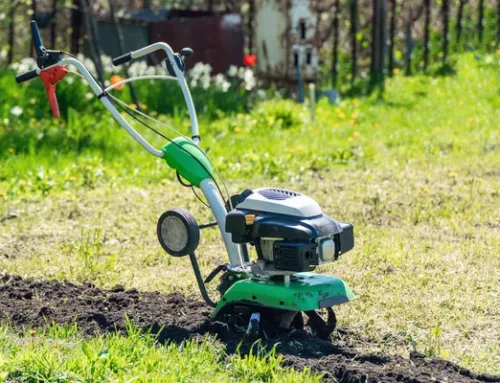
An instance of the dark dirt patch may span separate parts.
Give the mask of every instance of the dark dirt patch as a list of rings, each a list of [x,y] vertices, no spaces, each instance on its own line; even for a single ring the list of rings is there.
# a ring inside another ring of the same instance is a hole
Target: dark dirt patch
[[[222,323],[211,323],[209,319],[210,309],[200,301],[186,299],[181,293],[166,295],[155,292],[140,293],[135,290],[126,290],[119,286],[109,290],[103,290],[91,285],[76,285],[68,282],[40,281],[13,276],[2,276],[0,280],[0,321],[24,328],[38,328],[50,323],[77,323],[80,330],[89,335],[97,332],[116,331],[126,331],[126,317],[142,329],[149,329],[158,336],[160,342],[173,341],[178,342],[207,333],[217,334],[226,345],[229,353],[234,352],[241,339],[240,335],[230,332]],[[381,354],[361,354],[353,347],[342,346],[315,338],[300,331],[273,339],[264,340],[261,344],[269,348],[276,346],[277,351],[285,356],[285,365],[298,370],[308,367],[314,371],[324,373],[325,380],[347,382],[392,382],[425,383],[433,381],[462,382],[500,382],[500,377],[474,374],[450,362],[440,359],[429,359],[415,352],[409,359]],[[248,351],[252,345],[248,342],[242,345],[241,352]]]

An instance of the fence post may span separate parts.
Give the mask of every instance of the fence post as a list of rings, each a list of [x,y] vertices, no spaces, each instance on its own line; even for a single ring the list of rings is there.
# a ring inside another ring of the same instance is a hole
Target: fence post
[[[338,56],[339,34],[339,22],[340,4],[340,0],[335,0],[335,7],[333,19],[333,41],[332,64],[332,87],[334,90],[337,86],[338,78]]]
[[[445,64],[447,60],[448,55],[449,37],[449,0],[442,0],[442,11],[443,33],[443,64]]]
[[[357,8],[358,3],[357,0],[350,0],[350,23],[351,45],[351,84],[353,84],[355,80],[357,73],[357,32],[358,6]]]
[[[102,86],[105,86],[105,82],[102,64],[101,59],[101,53],[100,46],[98,41],[95,20],[93,20],[93,13],[91,8],[87,2],[87,0],[79,0],[81,7],[83,11],[84,21],[91,55],[95,65],[99,81],[100,81]]]
[[[458,9],[457,13],[456,28],[456,44],[459,45],[460,43],[462,32],[463,24],[462,26],[464,8],[468,0],[460,0]]]
[[[497,0],[497,28],[496,39],[496,43],[497,49],[500,45],[500,0]]]
[[[14,56],[15,34],[15,11],[17,7],[18,3],[16,0],[12,0],[10,5],[9,16],[8,39],[8,45],[9,47],[7,59],[8,64],[12,64]]]
[[[389,45],[389,50],[388,75],[392,77],[394,68],[394,54],[395,42],[396,24],[397,0],[390,0],[391,8],[390,24]]]
[[[373,13],[372,36],[372,47],[371,70],[371,86],[376,86],[380,85],[383,89],[384,75],[384,68],[386,49],[386,30],[387,2],[386,0],[373,0]]]
[[[37,0],[32,0],[31,6],[32,16],[32,20],[36,20],[37,6]],[[34,56],[34,43],[33,38],[31,38],[30,51],[29,56],[32,57]]]
[[[126,53],[124,40],[122,30],[120,25],[116,16],[115,7],[115,0],[109,0],[110,15],[114,25],[119,47],[120,54],[122,55]],[[141,111],[141,106],[138,100],[134,85],[130,82],[128,85],[130,92],[131,97],[138,110]],[[127,79],[129,76],[129,66],[128,62],[123,64],[125,76]]]
[[[479,0],[478,9],[478,22],[477,26],[478,30],[478,39],[479,45],[481,45],[483,41],[484,18],[484,0]]]
[[[426,71],[428,67],[429,63],[429,48],[430,41],[429,43],[430,31],[431,9],[431,0],[424,0],[424,10],[425,14],[424,29],[424,50],[423,54],[424,64],[424,71]]]
[[[57,20],[58,6],[58,0],[53,0],[52,5],[52,14],[50,31],[51,41],[51,45],[52,49],[56,49]]]
[[[408,9],[408,19],[406,24],[405,35],[406,52],[405,53],[405,75],[410,76],[412,73],[412,57],[414,46],[414,41],[412,36],[412,32],[413,18],[411,5]]]

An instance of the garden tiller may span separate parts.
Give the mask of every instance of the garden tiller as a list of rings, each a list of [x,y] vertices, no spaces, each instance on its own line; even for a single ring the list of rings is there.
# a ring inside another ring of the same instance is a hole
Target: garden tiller
[[[163,49],[167,56],[164,63],[168,74],[144,76],[125,79],[104,89],[79,60],[64,52],[44,49],[36,23],[31,23],[38,68],[17,76],[16,80],[20,83],[39,76],[44,83],[54,115],[60,116],[55,93],[56,84],[68,73],[64,66],[73,65],[90,86],[97,97],[120,125],[144,148],[152,155],[163,159],[177,173],[177,177],[184,186],[201,189],[216,221],[200,225],[187,210],[176,208],[164,212],[157,222],[157,235],[162,248],[173,257],[189,256],[203,299],[214,308],[213,319],[255,336],[264,336],[269,332],[288,331],[301,328],[323,338],[329,337],[337,323],[332,307],[356,299],[344,281],[336,277],[312,273],[317,266],[332,263],[354,246],[353,228],[351,224],[337,221],[325,215],[316,201],[300,193],[273,187],[246,190],[230,197],[224,183],[210,159],[200,147],[200,138],[195,107],[183,73],[185,68],[184,60],[194,52],[187,48],[176,54],[168,44],[159,42],[114,58],[113,65],[119,65]],[[182,91],[190,117],[192,136],[188,138],[172,128],[179,136],[171,140],[149,125],[147,121],[165,125],[140,111],[132,108],[109,93],[113,89],[126,83],[142,79],[176,80]],[[215,226],[219,229],[227,252],[228,262],[219,266],[203,280],[195,254],[202,229]],[[160,149],[153,147],[123,118],[122,112],[169,141]],[[220,298],[216,303],[209,296],[206,285],[218,277]],[[250,248],[255,249],[256,256],[250,257]]]

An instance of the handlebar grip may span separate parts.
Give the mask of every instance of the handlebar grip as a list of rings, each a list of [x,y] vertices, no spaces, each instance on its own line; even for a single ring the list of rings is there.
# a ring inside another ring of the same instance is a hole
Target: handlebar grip
[[[118,66],[118,65],[126,63],[132,60],[132,52],[130,52],[112,59],[112,61],[113,65]]]
[[[20,83],[31,80],[32,79],[37,77],[38,76],[37,69],[34,69],[34,70],[18,75],[15,77],[17,83]]]

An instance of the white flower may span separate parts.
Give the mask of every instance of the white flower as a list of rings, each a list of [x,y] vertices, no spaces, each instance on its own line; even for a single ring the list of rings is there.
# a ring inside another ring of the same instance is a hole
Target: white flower
[[[85,95],[85,97],[88,101],[89,100],[93,98],[93,94],[89,92],[88,91]]]
[[[214,84],[218,90],[222,90],[223,92],[227,92],[227,91],[230,87],[230,83],[228,82],[223,74],[219,74],[214,77]]]
[[[17,106],[13,107],[10,111],[11,114],[18,117],[19,116],[23,113],[23,109],[21,107]]]
[[[228,70],[227,75],[230,77],[236,77],[238,73],[238,69],[235,65],[231,65]]]
[[[247,68],[244,73],[243,79],[245,88],[247,91],[251,91],[256,85],[256,80],[253,72],[251,69]]]

